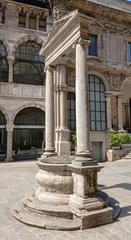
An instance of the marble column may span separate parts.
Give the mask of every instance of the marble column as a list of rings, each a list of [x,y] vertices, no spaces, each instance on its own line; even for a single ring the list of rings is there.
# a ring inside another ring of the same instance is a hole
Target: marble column
[[[13,161],[12,153],[12,149],[13,137],[13,133],[14,125],[12,124],[8,124],[6,125],[7,135],[7,149],[6,160],[4,161],[8,162]]]
[[[13,66],[15,59],[15,57],[13,56],[8,56],[9,72],[8,79],[9,84],[10,83],[13,83]]]
[[[60,113],[59,123],[58,130],[59,134],[58,147],[58,155],[70,155],[70,132],[67,126],[67,92],[66,75],[66,67],[63,65],[59,65],[59,83],[58,87],[59,91],[59,97],[60,105],[58,105]]]
[[[46,153],[50,154],[55,152],[54,141],[54,85],[53,72],[53,68],[50,66],[48,66],[46,70],[46,102],[45,125],[45,153]]]
[[[124,95],[121,94],[117,96],[118,100],[118,129],[121,133],[122,132],[124,131],[123,126],[123,116],[122,103],[122,96]]]
[[[77,141],[77,145],[76,160],[79,161],[83,162],[85,164],[91,160],[89,148],[89,135],[90,129],[89,114],[89,110],[88,91],[88,87],[87,68],[87,51],[88,41],[80,39],[77,43],[76,46],[76,129]]]
[[[111,132],[113,131],[112,126],[112,118],[111,103],[111,93],[106,93],[106,97],[107,109],[107,129],[110,133]]]

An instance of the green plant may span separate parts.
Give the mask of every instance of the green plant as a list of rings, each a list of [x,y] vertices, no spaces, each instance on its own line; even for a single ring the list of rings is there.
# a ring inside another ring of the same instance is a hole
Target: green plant
[[[70,139],[72,147],[71,146],[72,150],[75,150],[76,144],[77,146],[76,136],[76,132],[71,132],[70,137]]]
[[[110,133],[109,139],[109,143],[110,147],[115,146],[120,146],[122,144],[127,144],[131,143],[131,134],[125,133],[112,133],[111,135]]]

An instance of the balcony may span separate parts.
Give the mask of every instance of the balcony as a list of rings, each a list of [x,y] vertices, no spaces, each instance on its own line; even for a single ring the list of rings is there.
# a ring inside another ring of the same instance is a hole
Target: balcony
[[[24,84],[8,83],[0,82],[0,97],[8,97],[21,98],[25,98],[40,99],[44,99],[45,97],[45,86],[32,85]]]

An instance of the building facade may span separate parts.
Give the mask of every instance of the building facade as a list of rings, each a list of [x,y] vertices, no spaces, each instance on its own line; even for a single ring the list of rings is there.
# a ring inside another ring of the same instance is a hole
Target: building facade
[[[45,87],[44,56],[38,54],[45,40],[51,42],[48,56],[54,57],[51,66],[53,72],[54,82],[54,108],[55,112],[54,125],[54,129],[55,147],[58,154],[70,154],[71,150],[70,137],[70,133],[76,131],[75,96],[77,75],[75,64],[75,47],[72,45],[72,50],[68,49],[62,52],[62,41],[68,41],[70,27],[64,27],[65,20],[73,11],[78,10],[87,16],[89,20],[82,23],[87,36],[88,44],[86,60],[87,62],[88,100],[89,110],[90,146],[93,153],[93,157],[99,161],[106,160],[106,154],[108,147],[108,137],[110,132],[115,131],[123,132],[123,130],[130,131],[131,125],[131,15],[131,3],[125,0],[103,1],[105,0],[87,0],[75,1],[54,1],[54,9],[51,16],[46,6],[31,6],[25,1],[1,1],[0,26],[0,56],[1,60],[0,79],[0,110],[1,117],[0,134],[1,154],[5,154],[6,148],[6,161],[11,160],[13,155],[18,155],[22,153],[32,153],[40,151],[42,145],[44,145],[45,105]],[[55,39],[62,27],[66,29],[65,39],[58,39],[55,46]],[[54,20],[53,30],[47,35]],[[60,50],[55,51],[58,41]],[[72,32],[71,40],[76,32]],[[59,58],[55,56],[59,53]]]

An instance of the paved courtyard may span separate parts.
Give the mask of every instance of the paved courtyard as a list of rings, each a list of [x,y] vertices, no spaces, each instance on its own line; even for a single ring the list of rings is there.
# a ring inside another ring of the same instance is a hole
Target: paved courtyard
[[[81,231],[66,232],[60,231],[55,231],[39,229],[30,227],[23,224],[14,219],[10,213],[10,208],[12,204],[19,200],[23,198],[24,194],[29,191],[32,190],[32,186],[36,186],[35,179],[35,175],[38,170],[37,166],[35,161],[22,162],[4,163],[0,163],[0,240],[63,240],[67,239],[72,240],[85,240],[83,239],[90,240],[131,240],[131,160],[121,160],[111,163],[104,163],[105,168],[99,173],[99,187],[109,194],[118,201],[120,202],[121,209],[121,213],[117,221],[112,224],[87,230]]]

